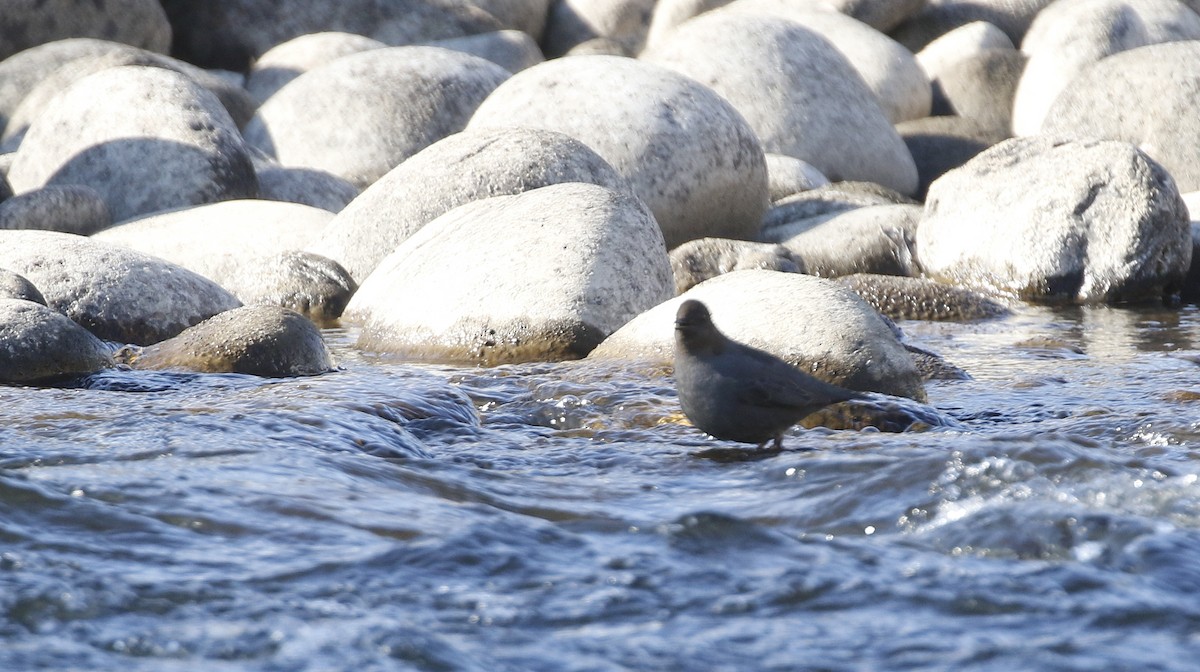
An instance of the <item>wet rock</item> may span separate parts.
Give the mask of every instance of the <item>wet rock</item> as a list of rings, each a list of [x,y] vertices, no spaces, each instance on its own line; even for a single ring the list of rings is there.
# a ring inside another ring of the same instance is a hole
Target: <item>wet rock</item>
[[[792,195],[830,184],[829,180],[820,171],[810,164],[794,157],[769,153],[765,155],[769,179],[769,199],[774,202]]]
[[[67,317],[38,303],[15,298],[0,298],[0,383],[28,383],[90,374],[114,366],[110,351],[103,342]]]
[[[961,423],[933,407],[907,398],[895,396],[872,395],[865,399],[846,402],[825,408],[803,419],[799,424],[808,429],[819,427],[840,430],[860,430],[872,427],[883,432],[914,432],[940,427],[961,427]]]
[[[893,123],[930,115],[931,92],[929,79],[909,50],[877,30],[844,14],[796,4],[787,0],[737,0],[719,11],[723,13],[733,12],[775,17],[798,23],[829,41],[851,64],[874,95],[888,120]]]
[[[804,262],[794,257],[786,247],[776,244],[714,238],[704,238],[690,241],[672,250],[669,255],[675,280],[676,293],[682,293],[699,283],[721,274],[737,270],[760,269],[797,273],[805,272]]]
[[[295,309],[319,319],[330,319],[339,315],[354,290],[354,283],[343,268],[334,261],[298,251],[326,227],[334,216],[328,211],[291,203],[256,200],[238,200],[163,213],[127,222],[97,234],[94,239],[122,245],[165,260],[204,276],[228,290],[244,305],[270,303]]]
[[[103,49],[98,53],[88,54],[65,62],[42,78],[22,99],[12,113],[2,136],[6,147],[16,148],[30,125],[46,111],[61,93],[89,75],[120,66],[142,66],[162,68],[184,75],[216,96],[237,127],[242,128],[253,115],[256,104],[240,84],[192,65],[160,54],[115,43],[99,43],[96,49]]]
[[[165,53],[171,45],[171,28],[159,3],[154,0],[108,0],[104,2],[80,2],[76,0],[17,0],[4,3],[4,11],[0,15],[0,61],[25,49],[60,39],[76,37],[99,38]]]
[[[541,51],[533,37],[519,30],[506,30],[431,42],[430,46],[445,48],[476,56],[496,64],[508,71],[515,73],[544,61]]]
[[[1044,134],[1073,138],[1103,138],[1123,141],[1136,145],[1168,170],[1181,191],[1200,190],[1200,119],[1189,113],[1162,113],[1166,110],[1192,110],[1200,103],[1200,42],[1191,41],[1147,46],[1108,57],[1084,71],[1064,89],[1048,113],[1042,127]]]
[[[916,229],[923,210],[919,205],[883,205],[862,207],[844,212],[788,238],[781,243],[795,258],[801,261],[807,273],[824,277],[834,277],[859,273],[871,273],[885,275],[914,276],[920,273],[913,256]]]
[[[239,132],[215,96],[182,74],[156,67],[126,66],[107,69],[79,80],[57,97],[27,132],[9,173],[9,180],[17,193],[49,185],[84,184],[102,194],[114,220],[118,221],[158,210],[252,196],[258,191],[252,165]]]
[[[896,129],[906,144],[917,166],[920,181],[916,196],[923,201],[931,183],[947,172],[962,165],[984,150],[1008,137],[1007,131],[992,130],[971,119],[954,116],[939,116],[905,122],[897,125]]]
[[[45,186],[0,202],[0,229],[12,230],[23,229],[32,229],[64,232],[87,236],[111,226],[112,220],[102,196],[92,188],[82,185]]]
[[[123,353],[125,359],[133,368],[151,370],[178,369],[208,373],[237,373],[268,377],[313,376],[333,370],[331,357],[318,329],[311,321],[296,312],[275,306],[246,306],[221,313],[189,328],[173,338],[144,348]]]
[[[933,183],[923,218],[917,232],[918,256],[926,273],[935,279],[1035,300],[1085,303],[1153,301],[1179,289],[1191,258],[1187,210],[1168,172],[1136,148],[1116,141],[1059,141],[1045,136],[1006,140]]]
[[[259,186],[259,198],[264,200],[281,201],[314,207],[335,213],[339,212],[359,195],[360,190],[347,181],[324,171],[304,168],[286,168],[275,164],[256,163],[255,170]]]
[[[433,221],[402,243],[366,280],[347,308],[345,319],[362,325],[358,346],[370,350],[396,352],[411,357],[450,361],[492,363],[580,358],[629,319],[673,294],[670,266],[658,227],[642,202],[631,195],[590,184],[555,184],[519,194],[477,201],[455,209]],[[463,264],[462,259],[487,261]]]
[[[324,170],[345,179],[361,189],[369,185],[405,159],[438,140],[461,130],[484,98],[510,75],[504,68],[474,56],[435,47],[400,47],[369,50],[347,56],[299,76],[265,102],[245,129],[246,142],[279,160],[280,165]]]
[[[718,328],[731,338],[769,352],[815,376],[839,386],[862,391],[873,391],[925,401],[925,394],[921,374],[885,319],[855,294],[836,282],[807,275],[759,270],[745,270],[720,275],[638,316],[603,342],[588,358],[607,359],[633,359],[667,363],[673,361],[673,323],[678,304],[687,299],[698,299],[708,306]]]
[[[550,7],[542,37],[543,49],[548,57],[557,57],[565,54],[576,46],[597,38],[604,38],[620,45],[624,54],[636,54],[642,49],[649,27],[650,20],[656,0],[554,0]]]
[[[991,50],[1000,50],[1015,51],[1016,47],[1008,36],[1001,30],[992,24],[985,21],[976,21],[951,30],[933,41],[914,55],[916,59],[931,81],[936,81],[941,73],[963,60]]]
[[[38,290],[29,280],[22,276],[6,269],[0,268],[0,298],[9,299],[20,299],[46,305],[45,299]]]
[[[780,18],[719,11],[694,18],[665,36],[661,43],[640,56],[644,60],[673,69],[715,90],[743,114],[760,139],[765,151],[797,157],[816,167],[830,179],[872,181],[909,194],[917,188],[917,172],[910,155],[869,89],[847,59],[825,39],[806,27]]]
[[[276,0],[208,0],[201,4],[190,0],[161,0],[174,32],[173,51],[177,57],[204,67],[246,72],[253,60],[277,45],[304,34],[333,31],[362,35],[394,46],[411,44],[498,30],[504,27],[491,15],[468,2],[449,0],[434,2],[426,0],[339,0],[288,0],[286,8]]]
[[[913,200],[894,191],[873,183],[855,182],[837,182],[787,197],[776,202],[764,216],[759,239],[769,242],[782,242],[833,217],[856,208],[880,205],[915,204]]]
[[[988,50],[961,60],[943,70],[934,83],[934,113],[938,115],[953,114],[973,121],[996,136],[1011,137],[1013,98],[1027,59],[1024,54],[1010,50]]]
[[[301,35],[274,46],[253,62],[247,75],[246,88],[255,101],[260,105],[284,86],[299,76],[311,70],[328,64],[339,58],[364,51],[387,47],[385,43],[361,35],[334,31]]]
[[[767,204],[768,182],[762,148],[752,129],[733,107],[713,91],[688,78],[664,68],[626,58],[604,56],[552,60],[518,73],[502,85],[482,104],[470,123],[470,128],[527,126],[560,131],[588,145],[631,183],[635,192],[652,210],[669,247],[700,237],[752,238]]]
[[[1043,121],[1062,90],[1090,65],[1127,50],[1158,43],[1200,39],[1200,16],[1176,0],[1060,0],[1038,14],[1020,47],[1029,58],[1016,91],[1013,109],[1013,130],[1015,135],[1033,135],[1042,132]],[[1127,92],[1110,77],[1091,84],[1102,83],[1102,91],[1119,93],[1126,110],[1128,103]]]
[[[465,203],[495,196],[515,194],[562,182],[587,182],[617,190],[629,190],[628,182],[589,147],[569,136],[556,132],[527,128],[470,129],[444,139],[419,152],[372,185],[342,211],[307,249],[337,260],[361,283],[384,257],[425,224]]]
[[[915,53],[921,50],[934,40],[952,30],[977,21],[986,21],[1000,28],[1018,46],[1037,14],[1055,0],[938,0],[934,2],[928,2],[924,8],[891,32],[892,37]]]
[[[0,231],[0,265],[26,277],[41,291],[49,307],[64,314],[102,339],[124,343],[146,344],[163,340],[215,314],[239,306],[237,299],[210,280],[174,264],[126,248],[71,234],[41,231]]]
[[[851,289],[881,313],[890,318],[900,320],[954,321],[959,322],[987,319],[1007,314],[1010,310],[1001,303],[985,294],[968,289],[949,285],[925,278],[870,274],[854,274],[840,277],[837,280]]]

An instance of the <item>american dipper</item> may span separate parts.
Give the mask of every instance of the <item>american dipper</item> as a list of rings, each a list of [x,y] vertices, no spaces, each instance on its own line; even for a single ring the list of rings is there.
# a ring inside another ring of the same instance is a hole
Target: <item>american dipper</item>
[[[678,308],[675,325],[674,376],[682,409],[693,425],[716,438],[757,444],[760,449],[773,439],[775,449],[782,449],[782,433],[806,416],[830,404],[866,396],[860,393],[829,384],[799,370],[773,355],[729,339],[716,328],[705,305],[697,300],[686,300]]]

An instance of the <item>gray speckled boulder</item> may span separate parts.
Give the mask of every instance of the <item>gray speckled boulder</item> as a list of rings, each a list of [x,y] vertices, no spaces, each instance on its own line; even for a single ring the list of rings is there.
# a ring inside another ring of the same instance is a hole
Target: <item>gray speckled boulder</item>
[[[924,401],[925,393],[921,374],[886,320],[852,291],[836,282],[807,275],[760,270],[746,270],[720,275],[638,316],[595,349],[588,358],[636,359],[667,363],[673,360],[673,323],[679,303],[687,299],[699,299],[710,308],[715,325],[731,338],[769,352],[815,376],[850,389],[880,392]]]
[[[56,231],[81,235],[90,235],[112,225],[112,219],[102,196],[93,189],[84,185],[45,186],[0,202],[0,229],[12,230],[29,229]]]
[[[781,243],[792,255],[803,263],[807,273],[824,277],[834,277],[859,273],[870,273],[883,275],[914,276],[920,274],[913,254],[917,226],[922,214],[922,207],[917,205],[898,204],[862,207],[846,211],[790,237]]]
[[[922,49],[934,40],[956,28],[978,21],[986,21],[998,27],[1016,44],[1020,44],[1036,15],[1055,0],[932,0],[921,10],[890,32],[892,37],[915,53]]]
[[[769,153],[765,155],[769,178],[769,192],[771,201],[774,202],[792,195],[830,184],[829,179],[822,174],[818,169],[804,161],[793,157]]]
[[[700,237],[752,238],[768,202],[768,180],[762,148],[752,128],[732,106],[713,91],[673,71],[636,60],[610,56],[588,56],[552,60],[516,74],[486,99],[470,122],[470,128],[527,126],[559,131],[586,143],[631,183],[636,194],[652,209],[669,247]]]
[[[934,115],[955,115],[971,120],[991,133],[1005,137],[1011,137],[1012,115],[1014,95],[1028,58],[1016,50],[999,49],[984,51],[964,58],[942,70],[934,84]]]
[[[519,128],[472,129],[446,138],[420,152],[384,176],[345,208],[307,249],[337,260],[361,283],[386,255],[428,222],[465,203],[489,197],[515,194],[562,182],[587,182],[617,190],[629,190],[628,182],[586,145],[564,134],[539,129]]]
[[[304,73],[345,56],[365,51],[387,47],[385,43],[360,35],[342,32],[330,31],[302,35],[272,47],[253,63],[247,75],[246,89],[260,105],[285,85]]]
[[[759,269],[799,273],[807,272],[803,261],[796,258],[786,247],[776,244],[714,238],[705,238],[690,241],[672,250],[669,255],[671,262],[677,293],[682,293],[699,283],[721,274],[732,272],[736,270]]]
[[[370,350],[402,353],[408,357],[466,362],[498,363],[582,357],[630,318],[673,295],[671,270],[660,232],[645,204],[633,196],[591,184],[573,183],[553,185],[511,196],[501,196],[463,205],[432,221],[398,247],[363,284],[346,310],[345,319],[362,325],[358,346]]]
[[[910,51],[890,38],[862,22],[841,13],[795,5],[791,0],[737,0],[720,10],[721,13],[744,13],[776,17],[796,22],[827,40],[848,60],[873,94],[888,120],[893,123],[929,115],[931,107],[931,91],[929,79]]]
[[[102,339],[124,343],[146,344],[163,340],[215,314],[241,305],[232,295],[211,281],[177,265],[122,247],[71,234],[40,231],[0,231],[0,265],[26,277],[40,290],[50,307],[66,315]]]
[[[335,213],[339,212],[360,194],[360,190],[344,179],[320,170],[301,168],[287,168],[271,163],[262,162],[254,164],[259,187],[259,198],[264,200],[281,201],[315,207]]]
[[[961,321],[981,320],[1001,316],[1010,312],[1002,303],[980,292],[941,283],[926,278],[904,277],[893,275],[851,274],[836,279],[851,289],[881,313],[894,320]]]
[[[339,314],[353,292],[354,283],[336,262],[298,251],[326,227],[334,215],[328,211],[299,204],[258,200],[238,200],[168,212],[126,222],[97,234],[94,239],[122,245],[165,260],[204,276],[230,291],[244,304],[272,303],[310,313],[317,319],[329,319]]]
[[[158,210],[256,195],[257,186],[251,162],[236,126],[214,95],[182,74],[156,67],[125,66],[107,69],[81,79],[62,92],[29,129],[10,169],[9,179],[16,192],[26,191],[48,185],[85,184],[102,194],[115,221]]]
[[[508,71],[515,73],[544,61],[544,57],[535,39],[526,33],[518,30],[506,30],[436,41],[428,45],[453,50],[476,56],[496,64]]]
[[[764,216],[758,239],[769,242],[781,242],[840,214],[857,208],[880,205],[915,204],[913,200],[885,187],[867,182],[836,182],[778,200]]]
[[[1148,46],[1111,56],[1090,67],[1064,89],[1048,113],[1042,128],[1046,134],[1075,138],[1102,138],[1125,141],[1137,146],[1168,170],[1182,192],[1200,189],[1200,117],[1189,112],[1200,105],[1200,42],[1191,41]]]
[[[122,66],[146,66],[167,69],[186,76],[215,95],[239,129],[244,126],[253,115],[256,104],[240,84],[181,61],[156,53],[121,44],[100,42],[96,47],[99,51],[68,60],[51,72],[47,73],[29,91],[12,112],[3,134],[4,146],[16,148],[32,123],[39,118],[61,93],[81,79],[106,69]]]
[[[927,275],[946,282],[1038,300],[1085,303],[1153,301],[1179,289],[1192,257],[1187,210],[1170,175],[1158,164],[1129,144],[1113,141],[1065,141],[1037,136],[1004,141],[933,183],[917,234],[918,259]]]
[[[443,137],[462,130],[482,100],[510,75],[503,68],[477,57],[437,47],[398,47],[370,50],[345,56],[299,76],[266,101],[244,131],[247,142],[279,160],[280,165],[321,169],[341,177],[363,189],[410,156]]]
[[[917,173],[911,157],[872,93],[846,58],[827,40],[808,28],[782,18],[729,12],[724,9],[689,20],[664,37],[661,43],[641,55],[642,59],[675,70],[715,90],[737,108],[757,134],[765,151],[797,157],[819,168],[830,180],[863,180],[876,182],[908,194],[917,189]]]
[[[333,369],[331,357],[318,329],[310,320],[293,311],[273,306],[247,306],[218,314],[168,340],[147,347],[128,356],[130,365],[136,369],[178,369],[208,373],[237,373],[268,377],[314,376]]]
[[[107,0],[103,2],[88,2],[77,0],[6,0],[0,13],[0,61],[25,49],[63,38],[82,37],[98,38],[132,45],[165,53],[171,45],[171,28],[159,3],[155,0]]]
[[[542,37],[542,45],[547,56],[554,57],[563,55],[578,45],[600,38],[619,44],[625,54],[635,54],[640,51],[645,41],[656,0],[554,0],[550,7]]]
[[[1017,87],[1013,107],[1013,130],[1015,135],[1033,135],[1041,132],[1044,118],[1064,88],[1090,65],[1127,50],[1158,43],[1200,39],[1200,16],[1176,0],[1059,0],[1038,14],[1021,44],[1021,51],[1030,56]],[[1104,80],[1105,90],[1119,91],[1123,98],[1127,93],[1115,82]]]
[[[20,299],[46,305],[46,301],[37,288],[29,280],[22,276],[6,269],[0,268],[0,298],[11,299]]]
[[[0,298],[0,383],[26,383],[86,375],[114,366],[111,351],[104,343],[80,326],[63,315],[40,304],[21,299]]]
[[[245,72],[256,58],[275,46],[301,35],[330,31],[358,34],[395,46],[498,30],[504,27],[497,19],[469,2],[458,0],[337,0],[287,0],[286,5],[277,0],[160,0],[174,29],[173,52],[180,58],[203,67]]]

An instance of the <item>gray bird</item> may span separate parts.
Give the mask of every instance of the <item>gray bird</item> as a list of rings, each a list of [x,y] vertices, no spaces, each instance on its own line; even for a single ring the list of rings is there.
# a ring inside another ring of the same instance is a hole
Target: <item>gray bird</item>
[[[864,394],[829,384],[799,370],[773,355],[729,339],[716,328],[705,305],[697,300],[686,300],[678,308],[675,325],[674,376],[682,409],[693,425],[716,438],[757,444],[760,449],[773,439],[775,449],[782,449],[782,433],[806,416],[828,405],[852,399],[865,398]]]

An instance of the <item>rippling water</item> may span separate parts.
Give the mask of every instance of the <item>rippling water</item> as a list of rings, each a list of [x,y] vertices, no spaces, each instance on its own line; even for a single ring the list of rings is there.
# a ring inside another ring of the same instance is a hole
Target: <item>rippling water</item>
[[[365,358],[348,348],[352,333],[326,331],[345,370],[317,378],[271,381],[242,376],[110,372],[70,389],[0,388],[0,669],[7,670],[934,670],[1193,670],[1200,650],[1200,348],[1200,311],[1028,308],[1005,320],[976,324],[904,323],[909,339],[970,371],[974,380],[931,383],[929,401],[962,426],[907,434],[794,429],[782,454],[740,461],[705,459],[716,443],[682,422],[667,368],[582,362],[472,369],[420,366]]]

